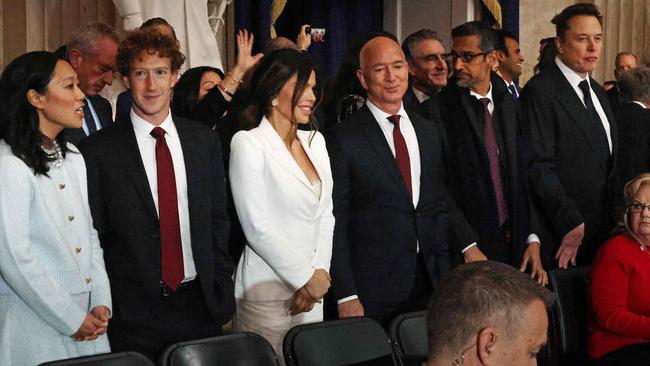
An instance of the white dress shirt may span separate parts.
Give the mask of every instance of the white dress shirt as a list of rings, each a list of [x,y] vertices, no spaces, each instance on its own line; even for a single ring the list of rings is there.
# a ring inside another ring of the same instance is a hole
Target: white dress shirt
[[[417,208],[420,192],[420,179],[421,167],[419,147],[416,133],[410,120],[402,104],[397,114],[400,115],[400,131],[404,137],[409,155],[410,163],[411,186],[413,206]],[[367,105],[382,131],[394,156],[395,156],[395,146],[393,138],[393,132],[394,126],[387,118],[392,115],[381,110],[368,100]]]
[[[584,95],[578,84],[584,80],[589,82],[591,99],[603,125],[603,127],[606,133],[610,154],[612,153],[612,145],[610,124],[598,98],[591,86],[589,77],[583,78],[565,64],[556,56],[555,62],[565,77],[579,97],[584,106]]]
[[[186,172],[182,147],[178,134],[170,113],[159,127],[166,131],[165,138],[171,154],[173,164],[176,187],[184,269],[184,282],[192,280],[196,277],[196,273],[191,246],[190,221],[189,215]],[[130,115],[136,138],[156,209],[159,213],[157,182],[157,166],[155,149],[156,139],[150,134],[155,126],[139,117],[131,110]]]

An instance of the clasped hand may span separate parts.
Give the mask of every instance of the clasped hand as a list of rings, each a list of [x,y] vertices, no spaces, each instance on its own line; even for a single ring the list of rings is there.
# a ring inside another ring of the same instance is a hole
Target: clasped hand
[[[108,326],[108,322],[110,315],[110,310],[105,306],[97,306],[88,314],[86,316],[82,324],[78,330],[73,336],[76,341],[89,341],[97,339],[101,335],[105,334]]]
[[[296,292],[292,303],[289,309],[291,315],[295,315],[304,312],[311,311],[316,303],[320,303],[323,297],[327,292],[331,283],[331,278],[328,272],[323,269],[316,269],[308,282]]]

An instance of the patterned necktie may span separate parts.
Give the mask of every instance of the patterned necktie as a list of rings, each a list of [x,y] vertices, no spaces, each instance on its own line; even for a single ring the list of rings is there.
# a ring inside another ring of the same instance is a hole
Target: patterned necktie
[[[607,140],[606,132],[601,119],[597,111],[596,110],[591,97],[590,87],[588,81],[585,79],[579,83],[579,87],[583,93],[584,103],[591,117],[593,123],[590,126],[593,135],[597,137],[599,154],[601,159],[606,160],[610,158],[609,144]]]
[[[160,230],[161,248],[162,279],[167,286],[173,290],[177,289],[184,277],[183,255],[182,250],[176,185],[172,157],[165,138],[165,131],[159,127],[155,127],[150,133],[156,140],[156,144],[155,148],[156,154],[158,195]]]
[[[508,89],[514,98],[517,99],[518,97],[517,89],[516,88],[514,84],[510,84],[508,87]]]
[[[483,106],[484,122],[485,120],[484,136],[490,169],[490,174],[495,194],[498,212],[499,225],[503,225],[505,223],[506,215],[506,207],[500,170],[500,166],[498,152],[498,148],[493,123],[492,116],[488,108],[490,101],[488,98],[481,98],[480,101]]]
[[[409,193],[412,197],[412,187],[410,167],[410,159],[408,149],[404,138],[400,130],[400,115],[392,115],[386,118],[394,125],[393,132],[393,137],[395,149],[395,157],[397,165]]]
[[[97,130],[95,121],[86,100],[83,107],[84,119],[86,123],[88,130],[88,135],[94,134],[93,133]]]

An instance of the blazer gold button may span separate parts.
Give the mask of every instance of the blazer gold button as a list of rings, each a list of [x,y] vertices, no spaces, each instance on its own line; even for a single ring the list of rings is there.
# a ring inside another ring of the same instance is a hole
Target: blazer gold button
[[[74,216],[68,216],[68,221],[73,221],[74,220]]]
[[[81,248],[75,248],[75,253],[77,253],[77,254],[81,252]]]
[[[60,189],[64,189],[65,188],[65,184],[59,184],[58,187]]]
[[[86,284],[89,284],[91,282],[91,278],[86,278],[85,281]]]

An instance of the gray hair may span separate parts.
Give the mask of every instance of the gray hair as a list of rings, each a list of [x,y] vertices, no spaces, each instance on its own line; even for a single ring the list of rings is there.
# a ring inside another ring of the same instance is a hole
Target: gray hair
[[[506,339],[514,337],[521,321],[521,315],[527,306],[536,300],[542,301],[548,309],[554,301],[554,296],[551,292],[511,266],[493,261],[481,261],[460,265],[441,279],[440,286],[429,303],[428,314],[428,341],[430,357],[440,357],[453,359],[459,356],[472,338],[483,328],[494,327],[504,331]]]
[[[98,51],[97,46],[99,42],[102,38],[107,37],[119,44],[120,42],[119,36],[113,27],[107,24],[99,22],[93,22],[76,30],[68,40],[66,56],[68,56],[71,49],[78,49],[87,54],[94,54]]]
[[[404,40],[401,46],[407,60],[413,60],[413,51],[417,43],[421,41],[431,39],[437,41],[442,44],[442,40],[439,36],[438,33],[430,29],[421,29],[407,36]]]
[[[622,101],[625,102],[638,101],[646,104],[650,104],[650,68],[644,67],[639,67],[620,73],[618,81],[618,85]]]

